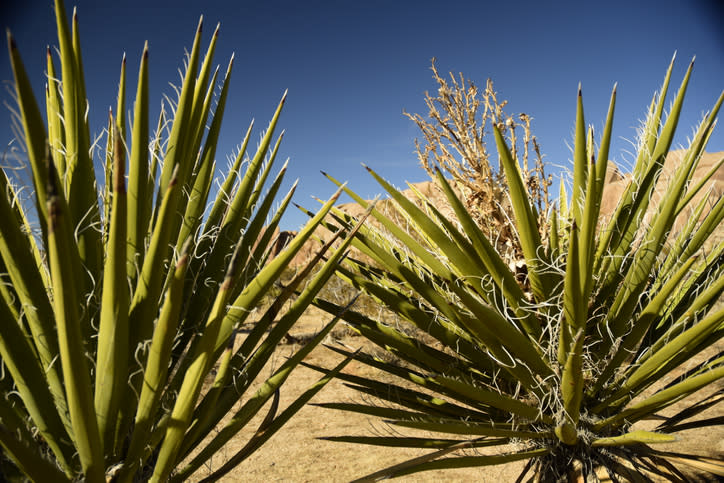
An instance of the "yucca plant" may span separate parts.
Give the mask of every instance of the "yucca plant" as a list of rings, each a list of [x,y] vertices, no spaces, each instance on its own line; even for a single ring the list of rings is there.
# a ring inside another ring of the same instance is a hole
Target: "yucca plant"
[[[347,242],[332,252],[327,245],[288,285],[269,291],[336,200],[336,193],[286,247],[275,247],[274,233],[295,189],[279,197],[287,166],[272,174],[281,136],[273,140],[284,97],[254,153],[246,154],[252,126],[216,194],[211,195],[219,130],[226,102],[233,57],[224,76],[215,110],[211,110],[218,73],[211,70],[218,29],[203,57],[200,21],[171,120],[161,111],[155,136],[149,137],[148,47],[142,55],[130,137],[125,125],[125,60],[122,69],[115,120],[110,116],[105,154],[106,185],[97,184],[86,112],[86,100],[77,17],[69,25],[62,0],[55,1],[61,69],[48,51],[45,125],[11,34],[8,39],[23,140],[32,177],[33,206],[21,203],[25,187],[4,170],[0,175],[0,295],[0,412],[1,478],[39,481],[181,481],[207,462],[267,404],[270,408],[257,432],[251,431],[247,444],[206,478],[209,482],[220,477],[267,441],[329,378],[325,377],[279,414],[279,388],[304,356],[323,339],[337,320],[332,320],[319,334],[266,376],[273,351],[335,269]],[[326,251],[328,260],[303,287],[299,285]],[[291,304],[283,313],[279,310],[288,299]]]
[[[578,476],[594,482],[603,468],[613,481],[648,481],[652,478],[685,479],[684,466],[722,476],[724,467],[720,459],[656,448],[655,444],[674,442],[678,431],[722,425],[724,417],[701,413],[722,402],[724,307],[715,304],[724,290],[724,242],[706,243],[724,216],[724,198],[705,191],[705,182],[722,163],[696,182],[691,179],[714,126],[724,93],[701,124],[655,207],[649,202],[672,142],[691,72],[691,65],[666,117],[663,113],[673,62],[650,106],[631,179],[613,215],[607,220],[599,216],[613,123],[616,92],[614,88],[603,134],[595,150],[593,130],[586,128],[580,89],[578,95],[571,195],[563,190],[556,209],[549,212],[547,236],[540,236],[538,213],[522,179],[519,163],[496,125],[493,130],[500,163],[507,179],[516,232],[526,260],[527,281],[519,282],[439,170],[435,176],[456,216],[448,217],[422,196],[414,202],[370,170],[397,205],[414,236],[378,211],[371,211],[376,222],[360,229],[353,243],[364,256],[346,260],[337,273],[416,329],[385,324],[370,314],[349,310],[342,319],[392,357],[377,352],[353,354],[343,348],[333,349],[379,370],[379,376],[338,375],[362,395],[361,402],[327,403],[322,406],[380,417],[396,430],[389,435],[330,437],[335,441],[430,449],[425,455],[366,476],[365,481],[435,469],[488,466],[526,459],[519,481],[565,481]],[[356,220],[337,209],[329,230],[349,229]],[[314,303],[331,313],[338,313],[339,305],[320,299]],[[682,215],[690,220],[678,233],[671,233],[676,219]],[[345,189],[362,206],[369,204],[350,190]],[[406,437],[404,428],[424,431]]]

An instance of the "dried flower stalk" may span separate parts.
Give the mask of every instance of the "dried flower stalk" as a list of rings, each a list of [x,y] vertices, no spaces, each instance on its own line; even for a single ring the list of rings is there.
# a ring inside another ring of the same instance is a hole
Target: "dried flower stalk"
[[[423,140],[415,140],[416,150],[421,164],[434,181],[436,167],[453,180],[467,208],[483,231],[510,263],[522,260],[522,253],[514,229],[506,179],[496,162],[492,162],[486,141],[491,123],[496,123],[510,142],[513,156],[519,161],[529,193],[539,213],[542,237],[547,233],[545,219],[549,204],[548,189],[552,182],[551,177],[545,174],[541,151],[536,138],[531,131],[531,117],[523,112],[516,117],[503,112],[508,101],[499,101],[491,80],[487,80],[485,89],[481,91],[473,82],[464,78],[461,73],[457,79],[451,72],[449,81],[439,75],[433,58],[431,69],[438,86],[437,97],[426,93],[425,101],[429,111],[427,118],[417,114],[403,113],[421,129]],[[523,130],[522,141],[518,138],[518,128]],[[533,167],[529,162],[530,156],[534,156]]]

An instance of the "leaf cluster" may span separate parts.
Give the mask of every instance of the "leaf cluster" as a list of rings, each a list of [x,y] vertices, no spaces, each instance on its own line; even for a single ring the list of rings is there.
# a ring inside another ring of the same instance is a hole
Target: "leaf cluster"
[[[525,281],[517,279],[505,256],[439,167],[431,168],[455,216],[448,216],[418,192],[416,200],[409,199],[373,171],[369,172],[391,196],[408,225],[403,227],[379,210],[371,211],[379,228],[369,224],[360,229],[352,245],[370,261],[347,259],[337,275],[434,339],[413,337],[367,313],[349,310],[342,317],[348,325],[404,363],[334,348],[393,377],[396,383],[347,374],[338,375],[361,394],[376,398],[363,403],[332,403],[323,406],[378,416],[394,427],[428,431],[427,437],[377,436],[341,436],[332,440],[391,446],[438,448],[425,455],[367,476],[370,480],[432,469],[491,465],[518,460],[529,460],[519,480],[532,471],[543,481],[565,480],[577,471],[594,481],[596,468],[604,467],[611,477],[646,482],[654,474],[669,479],[686,478],[679,468],[684,465],[719,475],[724,474],[722,464],[705,456],[655,450],[653,444],[674,441],[679,430],[722,425],[721,417],[700,417],[703,411],[722,402],[718,386],[724,376],[724,357],[718,344],[724,333],[724,310],[715,304],[724,291],[724,243],[706,243],[724,218],[724,197],[703,188],[724,159],[700,179],[693,178],[724,98],[723,93],[700,125],[674,174],[666,180],[660,203],[648,206],[671,146],[693,65],[689,67],[667,116],[663,114],[674,60],[660,92],[653,96],[633,172],[613,216],[606,222],[600,214],[617,93],[614,87],[603,134],[596,144],[592,128],[586,128],[581,90],[577,96],[572,193],[563,192],[547,213],[540,213],[523,174],[520,157],[505,138],[502,123],[494,123],[492,129],[518,243],[527,269]],[[335,232],[356,223],[353,217],[337,209],[327,228]],[[496,446],[500,454],[493,456],[459,450]],[[337,314],[339,305],[318,298],[316,306]],[[661,422],[651,431],[643,431],[636,423],[653,418]],[[364,208],[369,204],[348,188],[343,189]],[[686,216],[685,228],[673,233],[675,221]],[[665,412],[682,399],[685,409]],[[692,360],[700,361],[692,369],[682,365]],[[676,369],[673,381],[665,382]]]
[[[277,346],[333,272],[348,242],[323,246],[295,278],[278,285],[284,271],[337,199],[339,191],[330,198],[301,232],[283,247],[275,242],[279,222],[290,201],[296,185],[283,192],[286,164],[274,172],[282,135],[274,136],[286,95],[282,98],[255,152],[246,150],[253,130],[251,124],[233,164],[213,191],[216,151],[232,73],[233,55],[223,76],[213,65],[218,26],[205,52],[201,47],[202,21],[198,27],[171,117],[161,108],[155,133],[149,129],[149,48],[142,52],[131,126],[126,126],[126,68],[122,61],[116,115],[110,114],[104,150],[90,140],[79,28],[75,14],[69,23],[62,0],[55,1],[60,65],[49,50],[43,116],[11,33],[7,33],[22,135],[31,176],[34,202],[30,209],[20,202],[25,186],[15,184],[9,169],[0,171],[0,360],[0,444],[3,454],[0,471],[8,476],[21,472],[33,481],[182,481],[205,463],[267,405],[270,411],[246,444],[206,479],[218,479],[262,445],[330,379],[327,375],[286,408],[279,408],[279,390],[293,369],[333,328],[336,318],[268,376],[263,371]],[[94,167],[96,155],[101,158],[106,182],[99,185]],[[326,258],[305,286],[300,285],[324,254]],[[30,227],[35,221],[41,225],[36,237]],[[289,300],[287,311],[279,310]]]

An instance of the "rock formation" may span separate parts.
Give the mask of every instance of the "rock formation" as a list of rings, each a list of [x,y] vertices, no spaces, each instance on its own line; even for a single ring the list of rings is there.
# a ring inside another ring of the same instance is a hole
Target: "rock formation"
[[[630,179],[630,174],[623,173],[613,162],[609,162],[605,183],[601,209],[602,222],[613,214],[624,190]],[[431,201],[434,206],[446,216],[452,216],[452,211],[442,191],[431,180],[412,185],[414,189],[407,189],[402,192],[411,199],[416,199],[415,190]],[[694,199],[689,208],[682,213],[677,221],[674,231],[682,226],[691,210],[708,190],[713,191],[709,201],[712,206],[724,192],[724,166],[719,168],[708,183]],[[654,209],[664,193],[665,181],[671,177],[681,161],[685,151],[671,151],[665,162],[663,171],[652,196],[652,201],[649,207],[649,212]],[[318,240],[309,240],[292,261],[292,266],[298,266],[308,261],[313,257],[315,250],[321,246],[319,239],[328,240],[331,232],[320,228],[316,233]],[[694,184],[708,173],[724,156],[724,152],[704,153],[693,178]],[[358,204],[353,203],[339,205],[340,209],[354,216],[359,216],[365,211]],[[378,205],[379,209],[387,214],[399,223],[404,223],[403,219],[389,209],[389,200],[382,200]],[[295,232],[282,232],[279,239],[280,247],[286,243],[281,239],[288,240]]]

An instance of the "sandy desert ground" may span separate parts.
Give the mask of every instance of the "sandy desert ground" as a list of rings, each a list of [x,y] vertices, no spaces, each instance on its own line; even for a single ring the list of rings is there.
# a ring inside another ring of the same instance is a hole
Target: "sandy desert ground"
[[[267,443],[222,480],[229,482],[339,482],[350,481],[399,462],[424,454],[426,450],[389,448],[324,441],[316,438],[337,435],[357,435],[392,434],[394,430],[375,419],[357,414],[321,408],[307,405]],[[514,482],[523,467],[522,462],[492,467],[425,472],[396,479],[401,482]],[[720,457],[724,454],[724,426],[712,430],[683,432],[672,450],[696,449],[697,453]],[[315,371],[300,366],[290,377],[281,390],[280,411],[322,376]],[[348,388],[340,381],[333,380],[313,399],[311,403],[350,401],[360,401],[361,396]],[[302,338],[318,331],[329,318],[325,314],[312,310],[300,320],[290,335]],[[223,463],[224,455],[232,455],[242,447],[261,421],[262,414],[225,447],[222,454],[210,465],[214,469]],[[320,345],[310,354],[308,361],[316,365],[331,367],[342,359],[335,353]],[[354,336],[340,325],[333,333],[338,341],[356,349],[365,343],[363,338]],[[284,358],[299,347],[295,344],[287,344],[279,347],[269,370],[280,365]],[[360,375],[373,374],[368,367],[354,361],[347,366],[347,372]],[[191,481],[199,481],[210,472],[210,468],[201,468]],[[327,342],[334,343],[336,338],[329,337]]]

